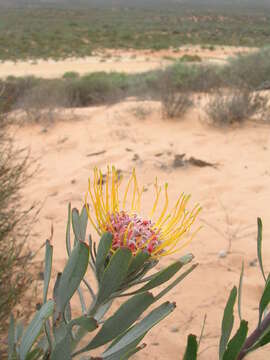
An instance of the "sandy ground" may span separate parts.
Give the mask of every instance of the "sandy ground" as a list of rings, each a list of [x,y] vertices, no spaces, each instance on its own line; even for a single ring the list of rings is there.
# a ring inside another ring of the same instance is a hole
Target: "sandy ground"
[[[203,228],[186,251],[192,252],[199,267],[164,299],[176,301],[177,307],[169,319],[165,320],[146,337],[147,348],[134,358],[156,360],[182,359],[187,336],[191,332],[199,335],[205,314],[207,313],[205,335],[201,344],[199,360],[217,360],[218,344],[223,310],[231,288],[238,284],[242,260],[245,264],[245,272],[243,294],[243,317],[250,321],[250,329],[257,325],[258,313],[258,303],[263,287],[263,282],[256,261],[256,217],[261,216],[264,222],[264,256],[266,269],[270,270],[270,248],[267,244],[270,234],[268,214],[270,198],[270,147],[269,128],[262,125],[251,124],[228,130],[212,128],[200,122],[200,111],[196,109],[186,115],[184,119],[176,121],[162,120],[159,102],[144,102],[126,101],[111,107],[100,107],[67,111],[73,121],[58,121],[45,131],[42,125],[27,125],[13,132],[19,146],[30,146],[32,156],[39,159],[40,171],[25,188],[24,197],[26,205],[36,201],[44,202],[39,218],[29,242],[32,248],[36,248],[50,235],[50,225],[54,225],[54,274],[62,269],[66,259],[65,242],[65,231],[68,203],[81,208],[87,187],[87,180],[94,166],[106,169],[107,164],[113,164],[123,171],[124,182],[135,165],[140,184],[145,184],[147,190],[143,198],[143,214],[150,208],[154,199],[153,184],[157,175],[160,183],[169,182],[170,205],[181,191],[192,194],[191,204],[199,203],[204,207],[197,225],[202,224]],[[173,167],[175,155],[184,153],[211,163],[216,163],[217,167],[199,167],[191,165],[178,168]],[[248,358],[262,360],[267,358],[267,350],[262,350]],[[169,256],[160,262],[159,267],[163,267],[171,263],[176,256]],[[231,252],[223,259],[219,253],[228,250],[231,241]],[[76,297],[74,304],[77,314],[80,306]],[[98,152],[104,152],[99,155],[91,155]],[[88,231],[94,232],[89,226]]]
[[[26,76],[33,75],[44,78],[53,78],[62,76],[65,72],[74,71],[82,75],[88,73],[101,71],[110,72],[115,71],[129,73],[138,73],[161,68],[170,64],[175,60],[180,58],[186,54],[200,56],[203,62],[209,63],[222,64],[226,63],[228,58],[238,53],[246,53],[255,49],[240,47],[221,47],[217,46],[214,50],[203,49],[199,46],[185,46],[175,50],[149,51],[151,50],[142,51],[130,50],[126,51],[120,50],[105,50],[94,53],[93,56],[79,59],[68,59],[57,61],[50,60],[24,61],[19,61],[15,63],[10,61],[0,63],[0,78],[4,78],[10,75],[17,76]]]

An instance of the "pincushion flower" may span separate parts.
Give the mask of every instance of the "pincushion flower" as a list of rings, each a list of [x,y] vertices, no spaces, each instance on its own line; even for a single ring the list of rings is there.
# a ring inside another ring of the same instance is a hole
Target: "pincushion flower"
[[[181,194],[172,209],[169,212],[168,184],[166,183],[164,189],[165,200],[160,214],[156,216],[157,210],[160,200],[162,189],[158,186],[157,179],[154,186],[155,190],[155,197],[152,209],[148,219],[140,215],[141,200],[144,188],[140,189],[137,180],[135,169],[134,168],[125,188],[122,199],[120,199],[120,189],[122,180],[114,167],[111,169],[108,167],[106,176],[98,169],[94,169],[93,180],[89,179],[88,194],[87,192],[85,202],[89,219],[96,232],[100,235],[106,232],[110,232],[113,235],[112,252],[116,251],[118,247],[128,247],[135,256],[140,251],[145,251],[153,258],[158,258],[178,252],[191,241],[196,232],[190,235],[190,230],[201,209],[198,204],[190,211],[187,210],[187,205],[190,199],[190,195]],[[90,208],[87,200],[90,199]]]

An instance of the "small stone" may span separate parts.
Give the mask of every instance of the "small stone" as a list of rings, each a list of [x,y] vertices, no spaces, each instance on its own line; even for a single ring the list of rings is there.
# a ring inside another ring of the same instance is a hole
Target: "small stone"
[[[180,331],[178,327],[172,327],[171,330],[171,332],[176,333]]]
[[[185,153],[183,154],[176,154],[174,158],[173,165],[174,168],[183,167],[185,165],[184,156],[185,158]]]
[[[249,263],[249,266],[252,267],[256,267],[257,265],[257,259],[253,259],[255,260],[251,260]]]
[[[224,258],[227,257],[227,251],[226,250],[222,250],[218,253],[218,257],[220,258]]]
[[[138,161],[140,158],[138,154],[134,154],[134,157],[133,155],[132,161]]]

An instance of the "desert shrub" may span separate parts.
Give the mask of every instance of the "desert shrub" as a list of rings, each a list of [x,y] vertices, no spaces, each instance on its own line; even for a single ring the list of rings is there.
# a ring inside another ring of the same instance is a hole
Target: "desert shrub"
[[[15,106],[15,107],[24,111],[27,116],[27,120],[36,122],[45,121],[52,122],[55,118],[59,109],[69,107],[71,106],[69,97],[64,82],[60,80],[45,80],[40,82],[36,85],[26,90],[19,98]]]
[[[74,71],[71,71],[64,73],[62,77],[64,78],[62,79],[75,79],[80,77],[79,73],[78,73]]]
[[[160,92],[162,108],[162,114],[164,118],[178,118],[182,117],[193,104],[191,96],[188,92],[179,91],[177,87],[175,86],[171,77],[169,74],[164,74],[164,75],[161,81],[161,85]]]
[[[215,66],[203,65],[188,65],[180,61],[178,61],[164,71],[169,74],[175,86],[180,90],[196,92],[207,92],[220,87],[222,84],[222,80],[220,68]]]
[[[218,125],[230,125],[234,123],[241,123],[255,116],[257,118],[264,119],[269,112],[268,103],[268,98],[257,93],[251,92],[247,89],[235,89],[229,92],[221,91],[212,98],[206,106],[206,112],[212,123]]]
[[[67,82],[67,87],[69,95],[70,102],[76,106],[87,106],[95,104],[101,104],[112,101],[116,101],[117,99],[121,98],[128,87],[128,75],[120,73],[112,73],[98,72],[83,76],[77,79],[73,79]]]
[[[180,59],[181,62],[201,62],[202,60],[200,56],[198,55],[196,55],[184,54]]]
[[[4,355],[5,350],[1,340],[2,337],[6,337],[7,331],[7,321],[10,313],[16,304],[21,300],[21,296],[24,294],[30,283],[30,273],[28,272],[32,254],[26,250],[25,241],[30,230],[30,217],[31,209],[27,209],[23,210],[20,195],[20,191],[29,177],[28,168],[29,161],[27,153],[23,150],[19,150],[14,147],[12,140],[8,137],[5,119],[5,115],[2,111],[0,114],[0,295],[0,358]]]
[[[265,84],[270,82],[270,47],[266,47],[252,53],[239,55],[235,58],[231,59],[228,65],[223,69],[224,79],[227,79],[227,84],[230,86],[234,85],[235,86],[241,85],[243,84],[253,90],[259,89],[263,89]]]

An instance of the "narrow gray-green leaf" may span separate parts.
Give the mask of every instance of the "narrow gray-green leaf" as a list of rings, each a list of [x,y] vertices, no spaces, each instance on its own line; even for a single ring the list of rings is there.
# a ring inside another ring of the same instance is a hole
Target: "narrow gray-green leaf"
[[[26,357],[28,353],[31,349],[33,345],[40,333],[46,320],[52,315],[54,308],[54,302],[53,300],[49,300],[48,302],[44,304],[38,312],[37,312],[24,333],[21,342],[19,350],[20,360],[25,360]]]
[[[145,318],[135,325],[122,337],[111,347],[104,352],[103,355],[105,358],[112,354],[121,350],[149,331],[152,327],[158,323],[163,319],[169,315],[175,308],[175,303],[166,302],[161,305],[148,314]]]
[[[58,300],[59,296],[59,289],[60,281],[62,274],[63,273],[58,272],[57,275],[53,290],[53,298],[55,303],[56,303],[60,300]],[[53,325],[54,325],[59,315],[59,312],[55,309],[54,308],[53,321]]]
[[[106,303],[101,305],[102,306],[99,306],[95,314],[94,313],[94,317],[98,323],[99,322],[100,322],[110,308],[112,304],[113,300],[111,300],[107,302]]]
[[[261,298],[259,306],[259,325],[260,325],[263,314],[267,307],[270,302],[270,274],[269,274],[264,290],[264,291]]]
[[[27,360],[35,360],[40,359],[40,358],[42,355],[42,351],[38,348],[35,349],[31,351],[31,352],[27,354],[26,359]]]
[[[102,360],[117,360],[121,359],[122,360],[126,360],[130,353],[131,353],[137,349],[137,345],[141,342],[144,337],[145,337],[146,333],[144,333],[144,334],[131,343],[124,347],[120,350],[115,352],[112,354],[108,356],[102,356]],[[144,345],[139,347],[141,349],[145,347]]]
[[[73,295],[76,291],[82,280],[86,272],[88,266],[89,256],[89,248],[87,244],[79,241],[74,247],[66,265],[60,279],[58,291],[59,296],[57,296],[56,300],[57,312],[63,313],[67,304]]]
[[[46,303],[47,299],[48,289],[51,276],[52,265],[53,249],[52,245],[50,244],[49,240],[46,241],[45,260],[44,278],[43,297],[43,304]]]
[[[132,254],[130,250],[126,248],[119,248],[114,254],[111,258],[109,262],[100,281],[100,286],[97,299],[97,304],[100,304],[108,300],[110,296],[120,288],[123,282],[126,277],[128,272],[128,268],[132,257]]]
[[[132,274],[137,272],[142,268],[145,263],[149,258],[150,256],[147,252],[139,251],[133,258],[130,265],[128,272],[128,276],[132,275]]]
[[[70,233],[71,221],[71,205],[69,202],[68,209],[68,215],[66,231],[66,248],[68,256],[70,256],[71,252],[71,237]]]
[[[97,329],[98,325],[96,320],[92,317],[85,316],[81,316],[81,317],[73,319],[68,325],[69,330],[71,330],[73,326],[78,325],[76,326],[80,326],[86,330],[86,331],[91,332]]]
[[[237,289],[238,288],[234,287],[231,291],[230,295],[225,308],[222,323],[222,330],[219,347],[219,359],[222,360],[224,354],[226,350],[227,344],[229,340],[233,326],[234,321],[234,317],[233,313],[234,307],[236,301],[237,293]]]
[[[158,272],[148,283],[138,290],[136,291],[137,293],[147,291],[157,287],[161,285],[169,280],[182,268],[184,264],[180,261],[176,261],[164,269]]]
[[[8,360],[9,360],[13,359],[13,355],[15,347],[15,323],[13,313],[12,315],[11,313],[10,318],[8,333]]]
[[[126,360],[130,359],[133,355],[144,349],[146,346],[146,344],[142,344],[141,346],[137,347],[136,348],[129,351],[125,354],[126,355],[121,356],[120,360]]]
[[[105,262],[108,255],[110,251],[112,244],[112,240],[113,238],[111,233],[107,232],[101,236],[98,247],[96,258],[96,272],[97,278],[100,282],[100,280],[103,274],[105,267]]]
[[[85,241],[86,235],[87,226],[88,220],[88,216],[87,211],[85,205],[84,205],[81,211],[80,216],[80,224],[81,234],[83,241]]]
[[[243,260],[242,265],[241,272],[239,281],[238,294],[238,313],[240,321],[242,320],[241,311],[241,307],[242,291],[243,276],[244,272],[244,262]]]
[[[262,275],[266,283],[267,279],[264,270],[263,266],[262,255],[262,222],[261,218],[257,218],[257,228],[258,226],[257,233],[257,255]]]
[[[197,358],[198,345],[196,336],[192,334],[191,333],[188,337],[188,340],[186,349],[183,360],[196,360]]]
[[[50,357],[50,360],[71,360],[71,339],[69,334],[67,334],[62,340],[57,343]]]
[[[15,328],[15,343],[18,343],[20,340],[22,336],[23,332],[23,327],[24,329],[23,323],[22,321],[18,321]]]
[[[132,297],[120,306],[120,308],[110,318],[106,320],[101,329],[98,333],[89,344],[85,347],[84,351],[93,349],[103,345],[114,339],[129,328],[141,315],[154,301],[153,295],[149,293],[144,293]]]
[[[247,336],[248,330],[248,322],[244,320],[242,320],[240,324],[240,326],[236,333],[233,337],[229,342],[226,350],[223,357],[223,360],[236,360],[245,342]]]
[[[80,219],[80,215],[78,209],[74,208],[73,207],[71,215],[72,221],[72,226],[75,237],[76,242],[83,241],[83,236],[81,230]]]
[[[203,322],[203,324],[200,335],[198,343],[198,351],[200,346],[200,345],[203,338],[205,327],[207,316],[207,314],[205,314]]]

